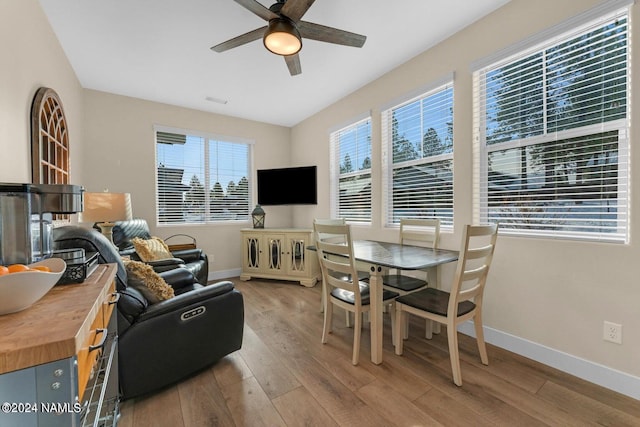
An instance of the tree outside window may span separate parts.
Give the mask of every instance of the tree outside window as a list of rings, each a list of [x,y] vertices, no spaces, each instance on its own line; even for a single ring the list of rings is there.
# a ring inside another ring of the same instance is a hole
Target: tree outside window
[[[386,224],[397,225],[402,218],[439,218],[444,226],[453,224],[453,86],[451,81],[440,85],[422,95],[387,110],[383,111],[383,122],[384,148],[386,161],[384,191],[386,203]]]
[[[156,131],[156,142],[158,165],[157,175],[158,201],[158,224],[201,223],[228,221],[248,221],[250,217],[249,202],[250,197],[249,170],[250,143],[227,141],[208,136],[192,135],[161,131]]]
[[[337,131],[332,133],[330,137],[331,150],[333,154],[332,161],[339,164],[333,168],[335,175],[332,181],[332,216],[342,218],[350,222],[365,223],[371,223],[371,121],[367,118]]]
[[[626,16],[618,16],[605,23],[599,23],[508,62],[488,67],[478,72],[482,116],[484,133],[480,135],[484,161],[481,191],[485,195],[480,208],[482,221],[499,221],[502,229],[525,231],[535,234],[570,236],[606,236],[614,240],[625,240],[628,219],[627,182],[628,123],[627,118],[629,61],[628,57]]]

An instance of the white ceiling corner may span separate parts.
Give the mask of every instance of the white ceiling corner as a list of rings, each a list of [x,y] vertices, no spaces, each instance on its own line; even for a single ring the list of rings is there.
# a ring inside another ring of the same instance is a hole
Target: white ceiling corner
[[[302,19],[308,21],[366,35],[367,40],[363,48],[353,48],[304,39],[300,55],[302,75],[290,76],[283,58],[267,52],[260,39],[223,53],[212,52],[209,47],[264,25],[265,21],[231,0],[39,0],[82,86],[86,88],[285,126],[292,126],[377,78],[506,3],[509,0],[317,0]],[[229,101],[225,104],[208,101],[207,97]],[[259,0],[267,8],[273,1]]]

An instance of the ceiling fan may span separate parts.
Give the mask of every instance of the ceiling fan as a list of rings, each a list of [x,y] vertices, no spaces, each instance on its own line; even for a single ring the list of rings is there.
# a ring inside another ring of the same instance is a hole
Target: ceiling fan
[[[355,47],[362,47],[366,40],[366,36],[301,20],[302,17],[316,0],[277,0],[274,4],[267,8],[255,0],[233,0],[269,23],[266,25],[211,47],[214,52],[222,52],[248,43],[261,38],[266,48],[273,53],[283,56],[292,76],[301,74],[301,67],[298,53],[302,46],[302,38]]]

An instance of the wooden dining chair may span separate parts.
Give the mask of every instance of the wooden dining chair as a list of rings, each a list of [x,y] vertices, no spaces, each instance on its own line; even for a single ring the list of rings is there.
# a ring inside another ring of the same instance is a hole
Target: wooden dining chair
[[[347,223],[344,218],[314,218],[314,224],[333,225],[343,225]],[[344,243],[344,235],[333,235],[321,233],[318,238],[325,240],[330,240],[336,243]],[[358,271],[359,280],[365,281],[369,278],[369,273],[365,271]],[[324,312],[325,303],[324,292],[321,292],[320,312]],[[349,313],[347,310],[346,315],[346,326],[350,328],[350,320]],[[345,280],[348,280],[350,276],[341,274],[335,277]],[[323,280],[322,284],[323,290],[325,285],[325,284]],[[318,251],[319,261],[320,262],[320,254]]]
[[[400,220],[400,229],[399,236],[400,244],[427,247],[436,249],[438,247],[440,235],[440,220],[436,218],[416,219],[404,218]],[[392,291],[397,292],[401,295],[405,295],[427,287],[430,279],[425,272],[420,272],[412,271],[410,275],[398,268],[396,271],[383,276],[383,288]],[[427,320],[425,324],[425,336],[431,339],[431,322]],[[408,337],[408,319],[405,317],[403,328],[403,335],[405,339]],[[415,277],[417,273],[422,277]],[[433,282],[432,287],[437,286]]]
[[[336,225],[322,224],[314,222],[315,244],[319,254],[323,281],[323,290],[326,303],[324,309],[324,321],[322,339],[323,344],[327,342],[329,334],[332,330],[333,305],[354,313],[354,334],[352,363],[357,366],[359,358],[360,342],[362,323],[362,314],[370,311],[370,299],[368,283],[358,280],[358,273],[354,256],[350,227],[348,224]],[[395,314],[393,299],[399,295],[397,293],[384,290],[382,296],[383,304],[391,306],[392,332]]]
[[[400,244],[437,248],[439,243],[440,225],[439,219],[407,219],[403,218],[400,222]],[[383,285],[391,290],[398,292],[402,295],[412,292],[427,286],[427,278],[423,279],[404,274],[402,270],[398,269],[394,274],[388,274],[383,276]]]
[[[498,230],[497,224],[492,225],[476,226],[469,225],[465,227],[457,266],[450,292],[429,287],[422,290],[398,297],[396,301],[396,320],[395,324],[397,340],[395,350],[396,354],[401,355],[403,351],[403,341],[399,329],[408,313],[446,325],[451,364],[454,383],[458,386],[462,385],[457,335],[457,325],[472,318],[474,322],[477,343],[481,360],[484,365],[489,364],[483,335],[482,312],[483,294],[489,269],[493,256]]]

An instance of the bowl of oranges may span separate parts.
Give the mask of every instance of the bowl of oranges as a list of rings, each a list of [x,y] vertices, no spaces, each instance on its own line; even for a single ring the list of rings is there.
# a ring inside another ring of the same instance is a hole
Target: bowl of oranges
[[[29,265],[19,264],[14,264],[6,266],[0,266],[0,315],[17,312],[26,309],[42,298],[58,281],[66,269],[66,265],[65,261],[59,258],[50,258]]]

